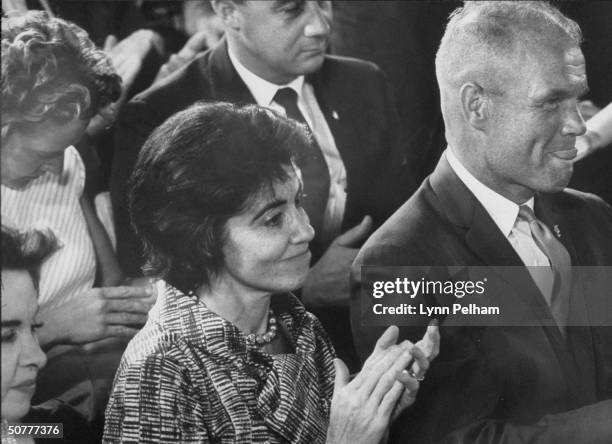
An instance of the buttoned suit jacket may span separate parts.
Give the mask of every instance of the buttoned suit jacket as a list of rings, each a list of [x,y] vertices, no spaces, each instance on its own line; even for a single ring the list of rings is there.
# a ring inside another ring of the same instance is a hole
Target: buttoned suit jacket
[[[417,187],[402,150],[403,139],[389,88],[382,71],[371,63],[343,57],[326,56],[320,69],[306,77],[306,81],[312,84],[319,105],[332,133],[347,173],[347,199],[342,226],[346,228],[356,225],[366,215],[371,215],[377,227],[400,206]],[[110,188],[116,226],[118,258],[125,271],[132,275],[138,275],[143,261],[141,248],[130,225],[127,204],[127,181],[142,145],[151,132],[171,115],[199,101],[222,101],[243,104],[256,102],[252,95],[233,67],[227,52],[226,41],[204,53],[182,69],[157,83],[127,103],[119,116],[116,127],[115,148]],[[317,258],[325,248],[316,236],[314,242],[313,260]]]
[[[455,326],[441,327],[441,350],[421,386],[416,403],[394,423],[391,442],[437,443],[442,442],[480,443],[517,442],[559,443],[566,442],[610,442],[612,401],[603,401],[612,397],[612,344],[609,327],[567,327],[567,341],[555,325],[549,308],[516,252],[483,207],[453,171],[444,155],[434,171],[408,201],[368,239],[357,256],[353,269],[351,316],[355,344],[360,358],[365,359],[371,352],[382,328],[365,326],[362,305],[369,303],[360,295],[363,284],[360,265],[409,266],[421,271],[432,266],[489,266],[492,273],[503,273],[500,267],[517,267],[523,277],[501,285],[489,296],[491,305],[513,310],[534,323],[528,327]],[[612,208],[595,196],[567,190],[555,194],[537,194],[535,200],[535,215],[557,233],[570,254],[573,266],[612,265]],[[424,327],[417,316],[407,316],[408,326],[400,327],[400,337],[416,341],[423,335]],[[416,298],[414,304],[436,305],[431,300]],[[580,296],[576,292],[571,295],[572,304],[578,304]]]

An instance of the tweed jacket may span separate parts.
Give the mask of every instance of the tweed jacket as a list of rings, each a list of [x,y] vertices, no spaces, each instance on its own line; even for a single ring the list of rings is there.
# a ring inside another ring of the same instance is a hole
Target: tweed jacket
[[[131,340],[120,365],[107,409],[103,443],[185,443],[206,442],[229,443],[317,443],[325,441],[334,381],[333,359],[336,354],[318,320],[304,309],[300,302],[291,294],[274,295],[271,304],[278,318],[286,326],[295,347],[295,353],[272,355],[263,352],[256,346],[247,345],[245,336],[234,325],[212,312],[194,296],[186,295],[160,280],[158,301],[151,311],[147,325]]]

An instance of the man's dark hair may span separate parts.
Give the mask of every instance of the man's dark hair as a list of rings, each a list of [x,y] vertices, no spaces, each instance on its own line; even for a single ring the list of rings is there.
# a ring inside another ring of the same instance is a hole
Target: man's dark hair
[[[130,181],[129,205],[132,224],[143,242],[147,261],[144,268],[145,274],[159,276],[183,292],[192,291],[203,285],[210,285],[212,277],[224,268],[223,246],[226,239],[225,228],[228,219],[246,210],[261,193],[271,192],[274,184],[288,179],[292,164],[292,151],[301,152],[310,142],[308,133],[302,126],[267,109],[253,105],[240,106],[227,103],[204,104],[200,103],[172,116],[153,132],[143,146]]]
[[[32,231],[21,233],[16,230],[2,225],[2,248],[1,252],[2,260],[2,270],[27,271],[31,277],[36,289],[38,289],[40,268],[45,259],[58,249],[58,241],[51,231]]]

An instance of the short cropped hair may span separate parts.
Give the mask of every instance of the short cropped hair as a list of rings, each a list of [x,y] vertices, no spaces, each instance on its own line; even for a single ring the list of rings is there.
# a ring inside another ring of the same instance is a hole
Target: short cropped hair
[[[554,41],[564,38],[576,46],[580,46],[582,35],[577,23],[563,15],[559,10],[544,1],[466,1],[463,7],[457,8],[450,16],[436,56],[436,73],[439,83],[442,79],[455,84],[465,81],[465,77],[470,74],[484,77],[483,83],[494,84],[497,77],[496,64],[501,60],[508,59],[520,45]],[[483,72],[478,73],[472,72],[479,69]]]
[[[303,126],[265,108],[253,105],[240,106],[227,103],[199,103],[172,116],[151,134],[140,153],[130,181],[129,203],[132,225],[143,242],[147,261],[144,268],[145,274],[159,276],[183,292],[189,292],[210,284],[213,277],[224,268],[225,260],[222,250],[226,239],[225,225],[228,219],[246,210],[260,194],[271,190],[274,184],[288,179],[293,163],[292,152],[302,152],[312,142]]]
[[[109,57],[101,50],[97,49],[84,30],[72,23],[58,18],[53,18],[41,11],[30,11],[25,14],[2,18],[2,59],[1,63],[2,105],[2,120],[3,136],[10,126],[40,122],[48,118],[60,124],[65,123],[76,117],[84,119],[92,117],[102,108],[117,100],[121,93],[121,79],[116,72]]]
[[[39,231],[19,232],[16,230],[2,225],[2,248],[1,252],[2,260],[2,270],[27,271],[31,277],[35,287],[38,291],[40,268],[45,259],[58,249],[59,245],[57,239],[51,231]]]

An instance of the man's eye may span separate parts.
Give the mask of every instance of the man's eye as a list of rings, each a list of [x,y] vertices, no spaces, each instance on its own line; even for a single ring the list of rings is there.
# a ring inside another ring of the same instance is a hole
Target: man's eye
[[[557,100],[551,100],[543,103],[542,106],[545,110],[554,110],[558,108],[559,106],[559,101]]]
[[[15,330],[8,330],[10,331],[2,332],[2,343],[10,343],[14,342],[17,337],[17,334]]]

